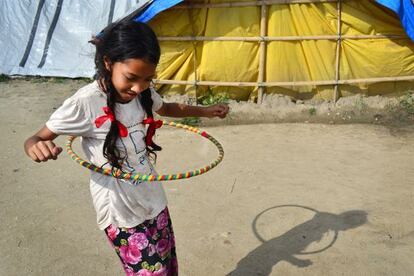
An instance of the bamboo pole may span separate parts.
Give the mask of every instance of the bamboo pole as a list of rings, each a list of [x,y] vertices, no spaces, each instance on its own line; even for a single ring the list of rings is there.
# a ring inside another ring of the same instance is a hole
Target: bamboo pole
[[[257,82],[232,82],[210,81],[192,81],[170,80],[161,80],[157,79],[153,81],[157,84],[191,85],[214,86],[225,86],[248,87],[262,86],[267,87],[278,87],[276,86],[285,87],[309,86],[330,85],[341,84],[339,85],[347,84],[370,83],[386,82],[405,81],[414,81],[414,75],[410,76],[387,77],[371,78],[350,79],[346,80],[338,80],[306,81],[284,82],[265,82],[261,83]]]
[[[265,80],[266,58],[266,41],[261,40],[263,41],[260,41],[259,54],[259,63],[258,82],[262,84]],[[267,9],[268,9],[266,5],[262,4],[261,9],[260,35],[261,37],[265,37],[267,34]],[[261,104],[263,100],[263,95],[265,90],[265,86],[259,86],[258,89],[258,99],[256,103]]]
[[[295,36],[273,37],[266,36],[260,37],[240,37],[236,36],[232,37],[212,37],[192,36],[170,37],[161,36],[157,38],[160,41],[229,41],[260,42],[264,41],[268,42],[275,41],[293,41],[316,40],[337,40],[339,35],[316,35],[314,36]],[[342,35],[341,38],[342,40],[347,39],[408,39],[408,37],[403,35],[387,34],[381,34],[379,35]]]
[[[258,6],[267,5],[290,4],[314,3],[325,3],[336,2],[339,0],[264,0],[260,1],[255,1],[235,2],[213,3],[196,3],[188,1],[176,6],[172,7],[172,9],[185,9],[206,8],[219,8],[242,7]]]
[[[197,70],[198,65],[197,64],[197,41],[192,41],[193,47],[193,58],[194,76],[194,81],[195,79],[194,85],[195,93],[195,97],[194,101],[195,105],[197,105],[197,101],[198,87],[197,83],[198,79]],[[196,33],[194,27],[193,14],[192,10],[188,10],[189,23],[190,23],[192,31],[192,35],[195,36]]]
[[[337,40],[336,54],[335,71],[335,81],[337,82],[334,87],[334,94],[333,98],[335,104],[339,98],[339,86],[338,82],[340,77],[340,57],[342,42],[342,38],[341,36],[342,32],[341,23],[342,9],[341,0],[337,1],[337,11],[338,15],[337,26],[337,31],[338,35]]]

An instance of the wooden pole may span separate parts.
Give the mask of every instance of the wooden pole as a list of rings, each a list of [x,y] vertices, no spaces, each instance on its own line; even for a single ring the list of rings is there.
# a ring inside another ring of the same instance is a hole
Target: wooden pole
[[[262,40],[261,42],[260,40],[259,53],[259,62],[258,81],[259,85],[265,81],[266,58],[266,41]],[[268,7],[264,4],[262,4],[261,9],[260,35],[261,37],[265,37],[267,34],[267,11]],[[258,88],[258,95],[257,104],[261,104],[263,100],[263,95],[265,91],[265,87],[260,85]]]
[[[243,41],[247,42],[276,41],[293,41],[316,40],[337,40],[339,35],[318,35],[316,36],[295,36],[273,37],[266,36],[262,37],[209,37],[193,36],[171,37],[165,37],[161,36],[157,38],[160,41]],[[390,34],[386,34],[382,35],[341,35],[342,40],[347,39],[409,39],[407,36]]]
[[[262,83],[254,82],[231,82],[209,81],[191,81],[169,80],[154,80],[155,83],[160,84],[192,85],[215,86],[225,86],[248,87],[264,86],[267,87],[286,87],[309,86],[347,84],[370,83],[386,82],[405,81],[414,81],[414,75],[410,76],[389,77],[369,78],[355,79],[343,80],[339,80],[307,81],[283,82],[266,82]]]
[[[335,73],[335,81],[337,82],[334,87],[334,94],[333,99],[335,104],[339,98],[339,86],[338,82],[340,77],[340,59],[342,40],[342,36],[341,19],[342,9],[341,0],[338,0],[337,5],[337,14],[338,18],[337,23],[337,35],[338,33],[337,42],[336,52]]]
[[[197,61],[197,41],[192,41],[193,49],[193,57],[194,77],[195,82],[194,80],[195,97],[194,102],[196,106],[197,104],[197,100],[198,88],[197,81],[198,83],[197,66],[198,68]],[[193,13],[191,9],[189,10],[188,11],[189,23],[190,23],[192,31],[192,35],[195,36],[196,34],[194,26],[193,15]]]

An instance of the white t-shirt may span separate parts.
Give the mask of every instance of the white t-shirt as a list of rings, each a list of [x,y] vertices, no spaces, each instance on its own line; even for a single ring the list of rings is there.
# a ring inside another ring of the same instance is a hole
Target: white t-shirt
[[[112,224],[119,227],[133,227],[159,214],[167,205],[166,195],[160,182],[133,182],[104,175],[91,171],[90,188],[94,206],[96,210],[98,227],[102,230]],[[95,124],[95,119],[105,114],[102,107],[107,107],[106,96],[96,81],[81,88],[72,96],[64,101],[63,105],[58,108],[51,116],[46,125],[54,134],[81,136],[81,144],[87,160],[95,165],[109,168],[108,161],[103,155],[103,145],[111,123],[108,119],[99,129]],[[145,112],[138,98],[126,103],[116,103],[115,110],[116,119],[128,128],[128,136],[117,139],[117,147],[126,158],[123,167],[124,171],[148,174],[157,174],[147,156],[144,138],[146,131],[142,122],[145,116]],[[151,94],[153,101],[153,111],[159,110],[163,104],[160,95],[151,88]]]

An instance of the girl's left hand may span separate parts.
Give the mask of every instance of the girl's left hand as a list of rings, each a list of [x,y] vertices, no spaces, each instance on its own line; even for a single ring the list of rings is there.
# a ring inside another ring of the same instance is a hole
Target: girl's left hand
[[[225,118],[229,111],[229,108],[227,104],[214,104],[216,105],[212,105],[205,108],[205,116],[210,118],[212,117],[216,117]]]

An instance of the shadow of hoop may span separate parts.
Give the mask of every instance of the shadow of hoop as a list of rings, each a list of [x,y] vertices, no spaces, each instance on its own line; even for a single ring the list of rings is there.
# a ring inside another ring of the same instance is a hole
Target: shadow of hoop
[[[301,208],[309,210],[315,213],[315,214],[320,213],[319,211],[313,208],[301,205],[289,204],[285,204],[287,205],[280,205],[271,207],[264,210],[258,214],[255,218],[252,223],[252,229],[253,233],[258,240],[263,243],[267,242],[259,233],[257,229],[257,222],[262,215],[269,211],[274,209],[288,207],[297,208]],[[333,245],[336,241],[338,237],[339,232],[338,230],[334,230],[334,236],[332,240],[328,245],[321,249],[317,250],[304,252],[299,252],[295,254],[298,255],[307,255],[319,253],[324,251],[328,249],[333,246]]]

